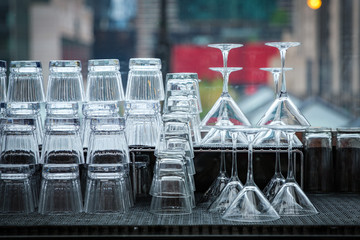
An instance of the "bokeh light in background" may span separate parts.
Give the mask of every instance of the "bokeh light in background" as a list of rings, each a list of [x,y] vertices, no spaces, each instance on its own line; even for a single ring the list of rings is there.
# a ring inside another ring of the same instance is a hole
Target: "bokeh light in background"
[[[310,8],[315,10],[320,8],[322,4],[322,1],[320,0],[307,0],[307,4]]]

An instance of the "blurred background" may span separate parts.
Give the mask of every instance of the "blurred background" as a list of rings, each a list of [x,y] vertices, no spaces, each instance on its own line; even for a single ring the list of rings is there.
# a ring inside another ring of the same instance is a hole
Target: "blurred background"
[[[360,15],[360,1],[354,0],[187,0],[0,0],[0,58],[7,61],[16,60],[40,60],[43,64],[45,88],[47,80],[49,61],[59,59],[76,59],[82,61],[84,78],[86,82],[87,64],[88,59],[119,58],[124,87],[126,87],[129,58],[134,57],[158,57],[162,59],[164,79],[167,72],[197,72],[201,80],[200,87],[204,116],[220,95],[222,88],[222,77],[207,68],[222,66],[222,56],[219,50],[206,47],[210,43],[230,42],[244,44],[244,47],[230,51],[228,66],[244,67],[242,71],[234,73],[230,76],[230,92],[245,114],[254,125],[272,102],[274,97],[273,82],[271,74],[259,70],[260,67],[280,67],[280,58],[278,50],[264,45],[268,41],[301,41],[301,46],[288,49],[286,57],[286,67],[295,68],[286,75],[288,90],[293,100],[313,126],[337,127],[342,126],[360,126]]]

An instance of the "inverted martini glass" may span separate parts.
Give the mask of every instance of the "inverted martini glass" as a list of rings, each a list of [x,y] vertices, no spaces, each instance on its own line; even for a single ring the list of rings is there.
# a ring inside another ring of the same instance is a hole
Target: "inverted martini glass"
[[[202,197],[199,202],[201,203],[205,203],[209,204],[213,202],[220,194],[229,181],[226,170],[226,165],[225,152],[221,150],[220,161],[220,167],[218,176],[216,178]],[[225,137],[226,131],[220,131],[221,142],[225,142]]]
[[[292,156],[292,149],[294,133],[297,131],[303,131],[310,126],[310,124],[294,104],[288,96],[286,89],[285,72],[284,70],[286,50],[290,47],[301,45],[300,43],[294,42],[276,42],[272,43],[266,43],[266,45],[276,47],[279,49],[281,58],[282,75],[282,84],[279,96],[273,103],[264,115],[256,125],[270,128],[276,130],[285,131],[288,139],[288,171],[285,183],[278,192],[271,203],[276,211],[282,216],[304,216],[316,214],[318,213],[316,209],[310,201],[297,183],[294,176],[294,164]]]
[[[223,77],[223,88],[222,93],[220,97],[202,121],[201,124],[202,129],[210,130],[212,126],[219,125],[239,125],[250,126],[250,122],[245,116],[239,108],[228,92],[228,88],[229,76],[231,72],[237,71],[243,68],[227,67],[227,63],[229,51],[234,48],[242,47],[242,44],[235,44],[223,43],[221,44],[211,44],[207,46],[217,48],[222,51],[223,59],[223,67],[213,68],[209,68],[212,70],[221,72]],[[227,109],[227,113],[229,118],[230,123],[226,123],[222,121],[224,109]]]
[[[307,216],[314,215],[318,213],[317,209],[314,206],[295,180],[294,173],[294,163],[292,151],[292,139],[297,129],[293,126],[289,128],[284,127],[283,131],[286,131],[288,138],[289,145],[288,146],[288,170],[287,177],[284,185],[280,189],[274,198],[271,203],[275,210],[278,212],[280,216]],[[297,131],[303,130],[305,129],[300,127]]]
[[[284,183],[285,179],[281,172],[280,152],[276,150],[275,167],[275,172],[273,176],[266,186],[263,190],[264,195],[266,196],[269,201],[271,201]],[[260,139],[255,140],[255,145],[275,145],[277,149],[280,147],[280,140],[285,138],[281,135],[286,135],[285,133],[278,130],[271,130],[270,128],[269,132],[264,132],[259,135]],[[260,68],[261,70],[266,71],[272,73],[274,82],[275,90],[275,99],[279,98],[279,89],[278,84],[281,72],[282,72],[282,68]],[[284,68],[284,71],[291,70],[293,68]]]
[[[290,47],[297,46],[301,44],[297,42],[272,42],[270,43],[266,43],[266,45],[279,48],[281,59],[281,89],[279,95],[279,97],[275,99],[273,103],[265,113],[257,124],[259,126],[273,125],[272,128],[276,128],[277,127],[281,128],[286,124],[288,128],[292,126],[310,126],[309,122],[308,122],[288,96],[286,88],[285,72],[284,68],[285,62],[285,58],[286,50]]]
[[[248,141],[248,162],[247,179],[243,189],[239,193],[235,199],[226,210],[222,216],[223,219],[231,221],[248,222],[258,222],[271,221],[279,219],[280,217],[268,200],[263,194],[261,190],[257,186],[254,181],[253,170],[253,143],[254,135],[260,131],[262,131],[265,129],[253,128],[244,128],[243,130],[247,133]]]
[[[237,163],[237,141],[239,134],[239,129],[232,128],[231,130],[230,128],[232,139],[232,165],[231,176],[228,183],[227,184],[221,192],[219,196],[212,202],[208,209],[211,212],[222,213],[227,209],[237,196],[243,187],[243,185],[240,180],[238,176]]]

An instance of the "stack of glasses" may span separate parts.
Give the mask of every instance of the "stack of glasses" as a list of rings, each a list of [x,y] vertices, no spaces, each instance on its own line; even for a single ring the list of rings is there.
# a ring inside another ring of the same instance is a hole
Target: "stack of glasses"
[[[83,106],[82,112],[84,116],[84,121],[82,133],[83,135],[83,143],[84,149],[88,147],[91,128],[90,127],[91,119],[101,117],[120,117],[118,103],[124,100],[124,96],[121,77],[119,60],[115,59],[100,59],[98,60],[88,60],[88,69],[86,97],[86,101]]]
[[[172,113],[175,116],[179,116],[179,119],[184,119],[184,116],[188,118],[187,123],[188,121],[191,131],[192,140],[194,144],[199,144],[201,140],[200,126],[200,114],[202,110],[200,95],[199,90],[198,75],[195,73],[169,73],[166,77],[166,88],[165,99],[163,109],[163,113],[166,114]]]
[[[71,213],[82,212],[82,200],[80,184],[80,175],[79,164],[84,164],[84,159],[82,143],[80,131],[80,121],[79,112],[80,106],[83,100],[83,81],[81,71],[81,65],[80,61],[56,60],[58,61],[50,61],[49,67],[50,71],[47,92],[45,132],[41,160],[43,165],[42,180],[38,212],[44,214]]]
[[[150,192],[152,199],[150,210],[152,213],[161,215],[180,214],[190,214],[195,206],[195,199],[194,195],[195,187],[194,179],[195,169],[193,160],[194,156],[193,146],[193,142],[200,143],[201,137],[199,128],[200,120],[199,114],[202,110],[199,92],[198,78],[196,73],[168,73],[166,79],[166,93],[162,117],[163,125],[156,147],[155,152],[157,159],[154,171],[154,175]]]
[[[34,119],[14,118],[8,118],[2,126],[1,149],[0,172],[0,213],[26,213],[33,212],[37,206],[38,192],[37,186],[38,179],[36,175],[34,174],[39,160],[39,156],[37,140],[35,136],[35,123]]]
[[[161,63],[160,59],[154,58],[132,58],[129,62],[130,71],[129,72],[125,100],[126,100],[125,107],[126,129],[126,135],[129,145],[134,145],[154,147],[156,144],[159,134],[161,126],[160,101],[164,100],[164,90],[161,70]]]
[[[112,118],[93,118],[91,121],[91,130],[87,156],[88,174],[85,198],[85,212],[92,213],[124,213],[134,204],[129,174],[129,151],[126,140],[124,130],[125,126],[125,122],[123,118],[116,117]]]
[[[161,215],[182,214],[190,214],[195,206],[195,199],[194,195],[195,187],[193,176],[195,172],[193,161],[194,154],[189,124],[185,122],[179,122],[170,116],[164,115],[163,120],[164,122],[163,127],[155,152],[157,159],[154,170],[154,174],[150,192],[152,199],[150,208],[150,212]]]
[[[8,87],[7,97],[3,89],[1,93],[1,111],[3,116],[5,106],[6,108],[5,119],[1,120],[1,130],[2,135],[1,139],[0,180],[0,193],[1,199],[0,212],[21,212],[26,213],[34,211],[38,203],[38,187],[39,175],[35,174],[39,166],[39,155],[38,146],[42,140],[42,130],[41,117],[39,113],[40,109],[40,103],[44,101],[44,97],[42,83],[42,71],[40,62],[28,61],[12,61],[10,69],[9,89]],[[1,62],[0,66],[1,78],[1,87],[6,90],[6,75],[5,77],[6,66],[5,62]],[[26,88],[28,91],[21,91]],[[5,97],[7,104],[4,102]]]

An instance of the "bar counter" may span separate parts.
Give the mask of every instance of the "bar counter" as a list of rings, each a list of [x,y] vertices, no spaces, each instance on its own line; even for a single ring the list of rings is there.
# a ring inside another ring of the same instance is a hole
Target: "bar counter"
[[[0,215],[0,237],[6,239],[23,237],[32,238],[79,237],[102,238],[111,237],[119,238],[124,237],[147,238],[165,238],[169,237],[184,238],[232,237],[237,238],[242,237],[246,238],[259,237],[273,238],[286,237],[308,238],[317,237],[323,238],[338,237],[360,237],[360,194],[348,194],[334,193],[332,194],[307,194],[319,211],[318,215],[303,217],[283,217],[277,221],[257,223],[245,223],[224,221],[218,214],[209,213],[204,205],[198,205],[191,215],[175,216],[157,216],[149,213],[150,198],[144,198],[138,199],[135,205],[128,213],[120,215],[114,214],[87,214],[43,216],[37,213],[25,215]]]

